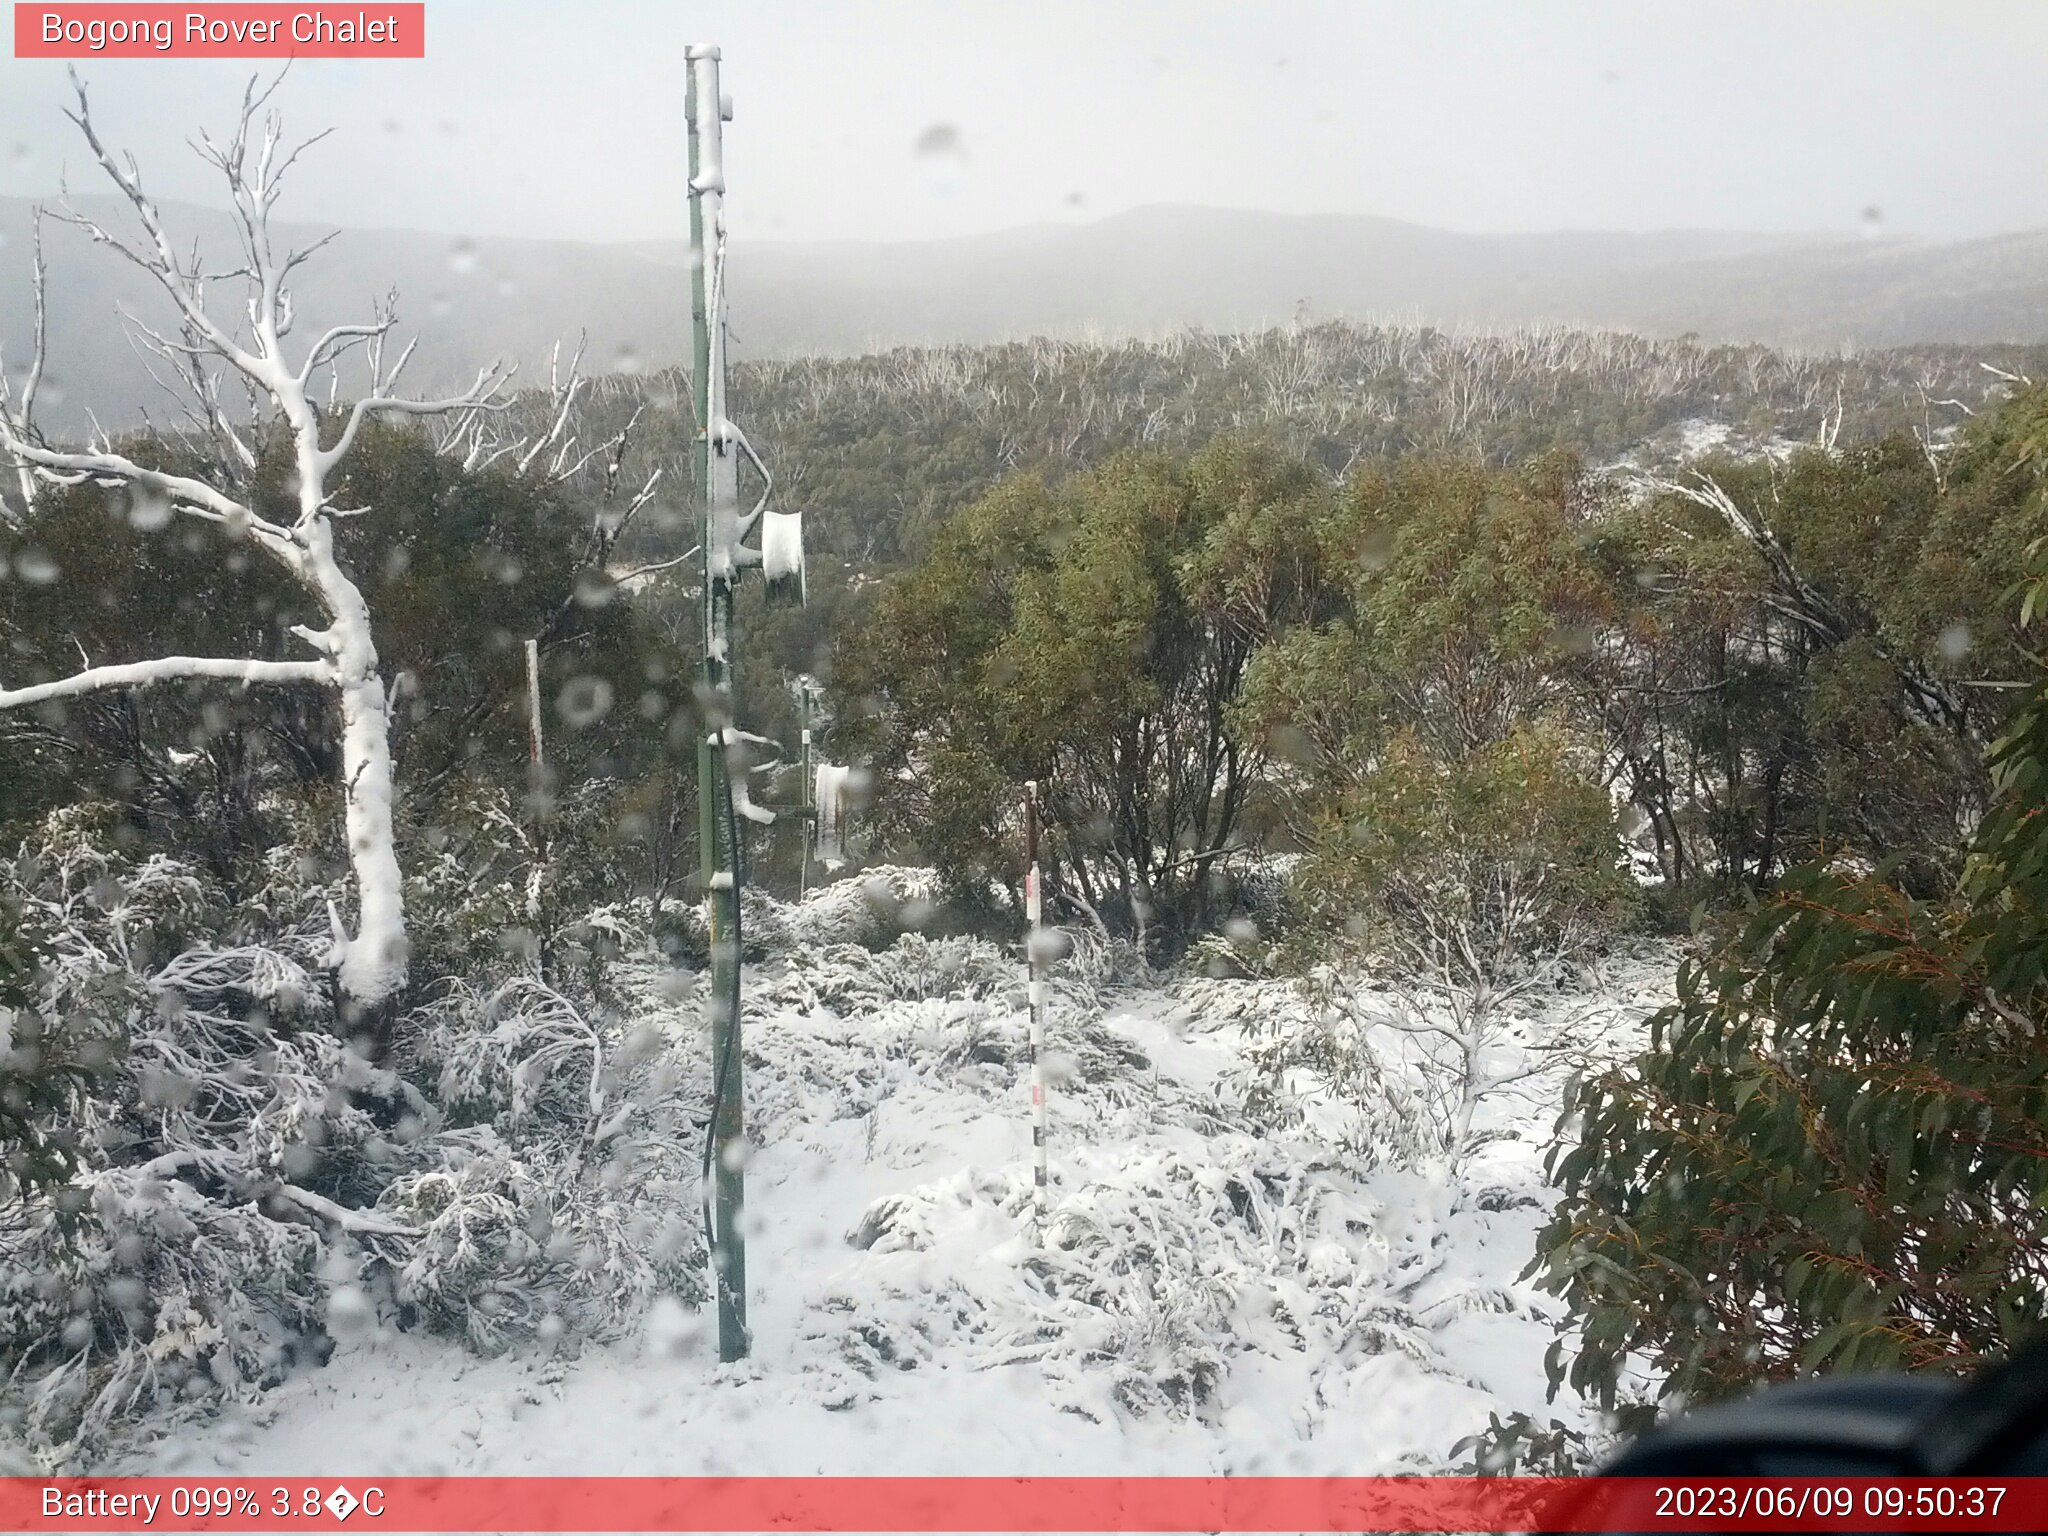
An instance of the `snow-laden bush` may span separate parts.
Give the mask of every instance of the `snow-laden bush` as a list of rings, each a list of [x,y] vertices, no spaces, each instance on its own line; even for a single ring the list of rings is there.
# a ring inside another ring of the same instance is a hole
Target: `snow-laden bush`
[[[116,813],[105,805],[81,802],[53,811],[45,820],[39,837],[18,850],[1,876],[24,908],[52,938],[60,967],[79,973],[99,967],[138,973],[177,950],[188,935],[217,926],[224,915],[209,895],[204,878],[188,865],[160,853],[138,859],[121,852]]]
[[[38,924],[29,921],[18,898],[0,889],[0,1202],[34,1199],[46,1191],[61,1189],[79,1165],[82,1145],[80,1124],[97,1082],[114,1066],[124,1040],[119,1008],[85,1007],[75,998],[58,1008],[49,983],[48,952]]]
[[[1415,1072],[1400,1054],[1400,1037],[1376,1031],[1370,993],[1362,995],[1341,975],[1324,967],[1304,978],[1254,979],[1198,974],[1181,978],[1171,990],[1178,1005],[1213,1028],[1230,1027],[1242,1033],[1242,1068],[1229,1075],[1228,1088],[1250,1122],[1273,1131],[1309,1126],[1357,1167],[1414,1167],[1441,1141],[1431,1119],[1427,1075]]]
[[[791,949],[752,980],[749,1007],[825,1009],[847,1016],[870,1014],[900,1002],[942,998],[1001,1000],[1022,1009],[1029,972],[1020,947],[1012,950],[975,937],[932,937],[905,932],[880,949],[851,944],[812,945]],[[1099,1008],[1102,990],[1118,976],[1118,953],[1082,937],[1078,946],[1050,967],[1047,990],[1052,1006],[1080,1013]],[[1063,945],[1076,937],[1072,930],[1047,930]]]
[[[260,1389],[297,1357],[325,1355],[328,1321],[423,1323],[491,1351],[528,1336],[568,1343],[627,1330],[657,1293],[694,1298],[702,1268],[695,1113],[706,1097],[693,1013],[684,1023],[646,962],[622,968],[637,1022],[596,998],[590,968],[648,941],[616,906],[555,922],[549,956],[566,975],[558,987],[532,974],[539,956],[491,945],[496,981],[448,983],[403,1021],[378,1061],[338,1032],[321,968],[329,954],[331,867],[305,850],[273,849],[253,901],[232,911],[206,875],[173,859],[123,855],[103,815],[73,806],[0,869],[0,902],[35,931],[34,965],[11,985],[0,1087],[70,1068],[89,1043],[92,1073],[63,1092],[15,1093],[22,1120],[0,1119],[12,1164],[61,1130],[70,1155],[0,1195],[0,1412],[34,1454],[51,1466],[90,1465],[119,1423],[149,1408],[200,1405]],[[438,890],[483,942],[492,898],[484,883],[428,861],[423,890]]]
[[[612,953],[601,941],[605,932],[627,923],[637,932],[648,921],[644,914],[591,927],[589,916],[600,908],[622,913],[618,896],[640,884],[616,832],[622,789],[612,780],[592,777],[550,794],[534,791],[521,801],[500,785],[476,781],[443,798],[432,824],[407,829],[406,895],[413,973],[424,979],[502,974],[507,962],[554,976],[574,976],[582,989],[601,983],[601,964]]]
[[[565,1344],[611,1336],[632,1324],[658,1293],[700,1299],[704,1257],[698,1203],[702,1134],[692,1114],[706,1102],[707,1075],[693,1021],[672,1041],[657,1022],[630,1023],[617,1011],[583,1007],[533,976],[514,975],[487,992],[458,982],[407,1021],[407,1059],[434,1078],[435,1094],[455,1125],[422,1140],[407,1168],[383,1190],[379,1208],[417,1234],[394,1273],[396,1302],[490,1353],[527,1338]]]
[[[278,837],[261,855],[260,873],[252,887],[241,890],[225,925],[214,933],[219,942],[248,938],[290,956],[312,971],[326,966],[333,943],[334,917],[350,900],[350,871],[345,861],[323,852],[339,834],[343,816],[337,797],[314,792],[302,794],[275,794],[262,800],[261,812]]]
[[[1276,974],[1281,954],[1280,947],[1268,941],[1248,918],[1231,919],[1222,932],[1202,935],[1189,946],[1182,959],[1182,969],[1191,975],[1215,980],[1234,979],[1267,979]]]
[[[933,870],[887,865],[868,868],[851,877],[813,888],[800,903],[777,905],[780,946],[792,951],[837,944],[886,945],[903,932],[923,929],[933,919],[941,884]]]
[[[4,1232],[11,1260],[0,1272],[0,1355],[12,1368],[5,1409],[16,1433],[39,1458],[56,1467],[90,1462],[123,1418],[142,1409],[200,1405],[276,1382],[302,1352],[321,1353],[322,1236],[313,1227],[251,1201],[222,1198],[185,1179],[209,1170],[186,1163],[175,1167],[103,1168],[84,1173],[75,1187],[87,1196],[84,1208],[73,1213],[57,1202],[8,1209]]]
[[[808,1009],[826,1008],[843,1015],[871,1014],[895,1002],[954,997],[991,998],[1020,992],[1024,982],[1023,964],[983,941],[963,938],[930,939],[918,934],[904,934],[880,952],[853,945],[836,945],[794,951],[784,957],[781,973],[764,979],[763,1002],[789,1002]]]
[[[815,1336],[832,1344],[841,1364],[859,1376],[918,1369],[941,1357],[984,1369],[1024,1362],[1074,1393],[1075,1411],[1092,1413],[1078,1391],[1085,1379],[1108,1379],[1113,1410],[1139,1417],[1201,1412],[1236,1354],[1403,1354],[1431,1369],[1444,1369],[1426,1327],[1392,1290],[1401,1260],[1380,1233],[1382,1211],[1354,1174],[1278,1153],[1274,1142],[1227,1134],[1212,1141],[1156,1136],[1123,1146],[1117,1159],[1073,1155],[1040,1244],[1030,1240],[1031,1181],[1028,1169],[971,1169],[874,1202],[846,1234],[850,1245],[869,1251],[859,1285],[834,1286],[818,1300],[826,1326]]]
[[[52,816],[41,838],[0,869],[0,893],[39,933],[36,1013],[103,1044],[104,1065],[84,1094],[47,1112],[63,1119],[77,1151],[66,1183],[0,1204],[9,1240],[0,1274],[0,1354],[9,1368],[6,1407],[25,1443],[53,1465],[90,1458],[120,1416],[140,1405],[244,1392],[276,1375],[293,1352],[317,1339],[324,1291],[320,1263],[337,1241],[382,1234],[383,1220],[357,1208],[375,1198],[426,1106],[394,1073],[373,1066],[331,1032],[324,995],[296,955],[257,943],[182,942],[181,933],[230,927],[202,875],[162,855],[136,860],[112,850],[87,807]]]
[[[1302,857],[1294,852],[1248,856],[1233,862],[1229,871],[1232,894],[1248,919],[1265,931],[1278,931],[1290,925],[1299,915],[1295,899],[1294,882]]]

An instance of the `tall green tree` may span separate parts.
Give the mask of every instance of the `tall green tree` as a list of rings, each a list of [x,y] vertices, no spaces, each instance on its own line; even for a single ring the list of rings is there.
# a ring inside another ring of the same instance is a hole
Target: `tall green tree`
[[[1275,635],[1253,661],[1238,711],[1240,726],[1290,765],[1275,787],[1297,827],[1372,772],[1396,734],[1408,733],[1441,762],[1500,741],[1566,702],[1568,674],[1612,605],[1584,548],[1594,509],[1582,493],[1577,463],[1555,455],[1509,472],[1461,458],[1418,458],[1355,470],[1338,508],[1319,528],[1320,550],[1334,602]]]
[[[1015,884],[1020,863],[1005,821],[1025,781],[1038,780],[1046,808],[1053,898],[1127,932],[1183,933],[1207,919],[1218,864],[1241,844],[1240,822],[1259,764],[1234,727],[1231,711],[1255,647],[1282,622],[1315,609],[1321,566],[1318,528],[1330,495],[1320,475],[1267,449],[1226,440],[1180,466],[1156,455],[1126,455],[1054,487],[1029,476],[1010,481],[941,526],[921,563],[888,583],[842,637],[834,668],[842,746],[874,766],[881,835],[932,859],[964,889],[991,879]]]

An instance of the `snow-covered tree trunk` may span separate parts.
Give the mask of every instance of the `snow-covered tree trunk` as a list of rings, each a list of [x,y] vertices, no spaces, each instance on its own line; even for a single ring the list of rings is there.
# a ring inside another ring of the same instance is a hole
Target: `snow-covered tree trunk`
[[[344,995],[365,1002],[381,1001],[404,983],[407,957],[402,876],[396,853],[394,811],[396,794],[389,742],[389,699],[382,679],[365,599],[332,557],[330,527],[316,519],[318,533],[307,541],[309,574],[331,620],[333,680],[341,719],[342,772],[346,789],[345,830],[360,910],[355,934],[347,937],[337,928],[337,972]]]
[[[101,433],[82,452],[53,448],[33,423],[34,383],[43,369],[43,334],[38,323],[28,385],[12,400],[0,372],[0,457],[19,470],[25,499],[47,485],[107,484],[160,499],[181,514],[224,525],[250,539],[316,602],[327,626],[292,631],[319,656],[313,661],[178,657],[86,669],[67,678],[0,692],[0,710],[103,690],[202,677],[256,683],[317,681],[335,692],[341,724],[346,837],[358,902],[354,932],[335,914],[332,962],[343,996],[362,1009],[374,1008],[396,994],[408,974],[403,885],[395,844],[395,787],[390,747],[389,708],[366,599],[334,555],[334,520],[352,513],[333,505],[331,485],[366,420],[375,414],[469,418],[496,405],[505,372],[493,364],[461,395],[439,400],[406,399],[390,392],[411,356],[410,345],[387,367],[383,348],[396,317],[384,307],[371,322],[336,326],[316,340],[294,367],[282,348],[294,319],[287,279],[312,251],[275,252],[268,223],[282,177],[305,146],[284,150],[274,113],[251,135],[269,92],[248,91],[235,133],[224,146],[202,136],[200,154],[226,177],[241,241],[241,265],[229,273],[206,273],[196,254],[180,261],[131,158],[117,162],[95,135],[84,88],[74,77],[78,106],[72,116],[99,164],[139,218],[146,240],[132,247],[80,214],[64,218],[147,273],[170,299],[180,322],[176,338],[130,319],[137,343],[172,370],[189,396],[187,415],[223,470],[216,482],[169,474],[123,457]],[[259,457],[247,434],[275,424],[289,434],[295,458],[297,515],[289,524],[264,518],[236,472],[254,471]],[[329,445],[309,389],[314,378],[360,348],[369,380]],[[244,315],[224,326],[208,310],[208,284],[239,278],[248,296]],[[238,377],[252,404],[249,417],[237,424],[222,404],[222,379]],[[35,272],[39,318],[43,275],[39,245]],[[534,453],[560,438],[560,420]],[[457,430],[445,439],[458,445],[476,436]]]

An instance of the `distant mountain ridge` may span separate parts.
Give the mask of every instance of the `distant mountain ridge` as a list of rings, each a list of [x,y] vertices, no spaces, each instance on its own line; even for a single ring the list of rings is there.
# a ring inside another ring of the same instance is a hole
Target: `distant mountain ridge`
[[[1264,328],[1303,317],[1371,319],[1478,329],[1554,323],[1815,349],[2048,340],[2048,230],[1951,243],[1700,231],[1466,235],[1362,215],[1285,215],[1165,204],[1076,225],[1042,225],[977,236],[899,244],[736,242],[731,253],[735,356],[846,354],[910,345],[989,342],[1039,334],[1100,337]],[[673,242],[619,245],[365,229],[346,231],[301,272],[295,291],[304,331],[367,315],[372,299],[397,289],[404,332],[422,337],[414,384],[428,389],[464,378],[494,354],[543,367],[550,344],[586,331],[594,370],[662,368],[687,356],[685,250]],[[161,305],[135,270],[66,227],[48,230],[52,427],[76,426],[88,407],[104,421],[131,421],[162,397],[119,331],[117,305],[160,319]],[[29,330],[30,202],[0,198],[0,336],[12,371],[22,367]],[[166,205],[174,234],[221,254],[235,249],[228,217],[212,209]],[[122,206],[99,197],[78,199],[82,211],[126,229]],[[327,226],[278,227],[279,236],[303,245]]]

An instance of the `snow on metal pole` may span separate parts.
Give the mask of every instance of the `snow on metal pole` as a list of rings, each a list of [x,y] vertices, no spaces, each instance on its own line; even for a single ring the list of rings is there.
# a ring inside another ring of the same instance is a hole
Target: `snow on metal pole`
[[[704,705],[710,727],[699,750],[699,838],[710,929],[713,1098],[707,1177],[712,1182],[710,1240],[721,1361],[735,1361],[748,1355],[744,1237],[744,1125],[740,1030],[739,857],[728,751],[733,711],[734,592],[740,539],[735,438],[725,410],[725,327],[722,123],[727,115],[719,85],[720,50],[714,46],[691,45],[685,110],[688,120],[694,389],[698,431],[696,466],[701,509]]]
[[[1026,841],[1026,896],[1029,1021],[1029,1048],[1034,1162],[1033,1219],[1035,1235],[1042,1244],[1048,1215],[1048,1112],[1045,1071],[1044,939],[1042,929],[1042,890],[1039,860],[1039,830],[1036,781],[1027,782],[1024,809]]]

